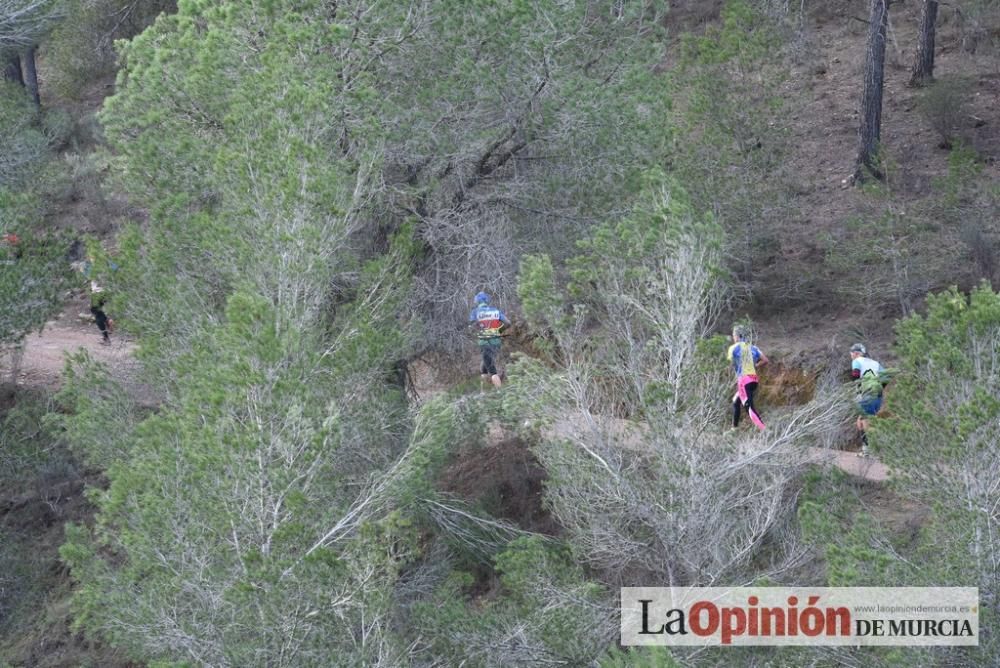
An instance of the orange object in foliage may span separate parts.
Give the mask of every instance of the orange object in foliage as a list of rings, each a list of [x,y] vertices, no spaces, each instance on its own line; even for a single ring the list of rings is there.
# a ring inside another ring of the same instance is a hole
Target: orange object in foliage
[[[5,242],[13,246],[19,244],[19,239],[16,234],[11,233],[7,233],[2,235],[1,239]]]

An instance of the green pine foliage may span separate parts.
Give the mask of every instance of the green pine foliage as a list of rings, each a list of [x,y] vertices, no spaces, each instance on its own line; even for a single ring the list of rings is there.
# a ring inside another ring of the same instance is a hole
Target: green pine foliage
[[[47,156],[49,143],[39,123],[38,113],[21,87],[16,84],[0,80],[0,193],[23,183],[26,178],[33,173]],[[4,210],[11,206],[5,203]],[[12,196],[7,192],[6,197]]]
[[[64,256],[68,245],[62,243],[59,238],[27,234],[19,237],[19,242],[14,246],[6,244],[0,247],[0,343],[20,343],[29,332],[40,329],[60,308],[69,276],[68,264]]]
[[[151,356],[171,356],[186,347],[199,328],[223,313],[229,296],[239,289],[269,297],[281,328],[299,329],[319,326],[327,307],[348,298],[359,280],[360,262],[351,236],[356,230],[361,196],[374,159],[363,145],[344,157],[338,144],[345,113],[360,127],[369,124],[361,102],[368,93],[360,83],[344,86],[346,60],[363,55],[352,51],[341,26],[323,16],[319,5],[312,15],[225,5],[185,3],[177,15],[163,17],[122,52],[127,66],[120,75],[121,92],[107,102],[103,117],[111,143],[120,151],[123,177],[132,194],[151,204],[157,224],[149,231],[127,234],[123,246],[122,289],[129,297],[121,306]],[[332,38],[343,52],[320,47]]]
[[[62,512],[60,502],[65,494],[63,483],[77,476],[78,470],[76,463],[63,446],[58,432],[47,424],[45,418],[52,408],[45,394],[24,391],[18,395],[17,405],[0,413],[0,502],[5,516],[0,524],[0,665],[8,658],[6,652],[16,640],[32,632],[34,626],[42,622],[40,612],[51,598],[53,583],[52,567],[55,562],[58,537],[47,535],[45,529],[24,532],[21,517],[6,515],[10,506],[21,505],[23,513],[34,521],[41,522]]]
[[[323,535],[342,521],[380,463],[391,458],[398,435],[384,429],[398,399],[389,388],[351,397],[354,367],[306,332],[282,330],[269,299],[239,292],[230,297],[225,323],[203,335],[172,367],[179,390],[176,403],[135,425],[127,454],[109,465],[110,489],[99,496],[100,530],[91,537],[81,527],[62,551],[83,585],[77,600],[81,623],[141,656],[173,658],[189,655],[201,663],[255,664],[262,655],[274,663],[319,664],[323,655],[352,646],[349,627],[337,623],[338,616],[384,609],[385,588],[406,552],[396,544],[410,540],[395,525],[373,524],[371,537],[361,533],[337,549],[325,547]],[[122,555],[122,566],[99,556],[108,552]],[[177,628],[180,634],[167,642],[169,628]],[[129,630],[136,625],[149,630],[138,634]],[[368,650],[358,650],[361,663]]]
[[[1000,409],[995,390],[1000,382],[1000,368],[994,354],[1000,323],[1000,298],[984,283],[966,296],[954,288],[928,298],[926,315],[916,314],[898,324],[896,349],[903,369],[889,390],[893,419],[879,422],[874,439],[887,458],[902,467],[916,468],[922,460],[929,459],[943,463],[959,463],[989,454],[996,437],[990,430]]]
[[[15,245],[0,241],[0,344],[20,342],[27,333],[41,327],[59,309],[68,276],[68,263],[64,257],[68,247],[58,235],[42,231],[42,218],[46,208],[36,183],[50,157],[50,139],[40,116],[23,90],[13,84],[0,81],[0,234],[15,234],[20,241]]]
[[[596,660],[613,640],[615,609],[607,604],[603,587],[588,581],[568,550],[540,537],[532,536],[515,539],[495,558],[495,568],[499,574],[498,591],[481,601],[471,604],[465,600],[474,580],[468,573],[455,572],[441,584],[430,599],[417,605],[412,611],[417,630],[432,643],[430,653],[434,660],[480,667],[530,666],[546,664],[588,665]]]
[[[428,205],[444,201],[455,215],[469,190],[500,193],[493,185],[521,144],[568,152],[574,164],[591,166],[594,147],[584,135],[599,122],[609,131],[604,147],[618,143],[625,121],[608,117],[608,105],[633,112],[620,98],[631,85],[654,104],[661,92],[642,58],[634,67],[615,55],[640,45],[655,54],[656,14],[633,7],[616,19],[591,15],[585,3],[396,6],[382,3],[358,10],[321,3],[212,3],[189,0],[124,47],[117,91],[101,114],[123,187],[151,208],[151,224],[126,230],[109,284],[121,322],[139,337],[144,380],[162,395],[158,413],[143,418],[99,371],[84,365],[73,371],[63,397],[70,414],[63,422],[74,448],[108,468],[110,488],[95,498],[101,508],[97,529],[73,528],[63,552],[81,583],[76,609],[81,626],[142,657],[203,663],[317,665],[334,651],[345,665],[402,665],[406,649],[392,623],[391,590],[402,566],[416,557],[408,519],[388,512],[390,497],[419,508],[454,423],[452,410],[430,404],[413,424],[389,372],[420,332],[406,303],[413,262],[453,261],[447,244],[431,243]],[[560,166],[546,168],[550,183],[530,198],[565,190],[566,202],[586,191],[605,209],[614,203],[613,190],[595,190]],[[455,175],[429,170],[397,191],[385,189],[402,157]],[[596,180],[615,186],[638,169],[606,160]],[[442,48],[480,52],[445,77]],[[428,133],[442,109],[467,104],[460,118]],[[627,122],[656,126],[655,107],[638,105]],[[557,631],[568,622],[557,615],[545,643],[564,643],[559,653],[576,652]],[[400,193],[425,199],[424,210],[394,202]],[[509,43],[487,41],[502,24]],[[624,41],[617,38],[638,25],[647,27]],[[368,624],[363,643],[354,629]],[[494,86],[480,86],[488,70]],[[374,246],[364,237],[377,230]]]
[[[13,414],[0,431],[0,473],[13,477],[34,461],[14,434],[36,421],[106,479],[88,494],[98,510],[94,522],[68,526],[61,554],[75,581],[74,628],[153,666],[522,666],[833,665],[839,659],[807,650],[699,652],[617,648],[616,586],[636,580],[675,586],[805,579],[839,585],[976,583],[989,599],[995,591],[995,443],[1000,422],[1000,299],[986,284],[967,297],[956,290],[928,299],[927,312],[899,324],[900,372],[886,396],[893,416],[872,421],[871,446],[898,475],[896,491],[931,508],[924,530],[903,540],[839,496],[848,482],[813,472],[805,449],[843,424],[849,403],[844,388],[821,387],[814,402],[765,414],[783,426],[763,432],[725,432],[733,389],[717,325],[734,297],[755,289],[778,250],[786,204],[783,64],[778,27],[746,0],[724,2],[721,24],[681,40],[677,62],[666,63],[665,3],[566,1],[180,0],[176,3],[74,0],[64,5],[70,16],[44,47],[58,91],[74,96],[89,79],[110,68],[109,40],[147,28],[119,46],[118,85],[99,115],[111,150],[69,167],[112,174],[108,183],[147,210],[148,218],[125,227],[112,254],[87,246],[117,322],[136,339],[138,371],[124,379],[83,352],[69,357],[55,415]],[[36,232],[50,195],[32,183],[72,133],[65,117],[39,117],[20,91],[0,90],[0,209],[22,244],[0,250],[0,344],[41,326],[61,297],[65,248]],[[498,394],[445,393],[413,405],[400,371],[422,351],[455,348],[472,293],[485,288],[503,302],[516,300],[531,338]],[[446,495],[438,484],[456,454],[487,453],[500,427],[525,439],[544,472],[544,509],[561,531],[555,539],[490,516],[490,499]],[[988,240],[995,197],[975,159],[958,147],[940,191],[947,212],[975,210],[975,228]],[[911,221],[888,206],[856,220],[903,258]],[[844,652],[861,665],[919,665],[954,656],[928,651]],[[958,657],[994,664],[996,641],[987,634],[982,648]],[[907,312],[924,283],[910,281],[892,295]],[[0,575],[25,566],[0,548]],[[976,262],[989,279],[993,264],[984,253]],[[0,614],[15,607],[0,594]]]
[[[843,499],[843,482],[813,479],[798,512],[805,536],[820,548],[829,586],[978,586],[981,601],[992,601],[999,585],[993,563],[998,499],[994,482],[999,465],[996,448],[1000,406],[995,394],[1000,382],[997,348],[1000,332],[1000,296],[984,283],[967,295],[954,288],[928,297],[926,313],[913,315],[898,323],[895,351],[901,369],[885,392],[888,413],[871,421],[868,438],[873,452],[893,471],[892,489],[901,503],[927,509],[919,530],[897,535],[860,507],[856,499]],[[989,631],[996,614],[989,604],[981,606],[980,625],[984,632],[978,648],[946,651],[901,649],[874,653],[869,659],[872,666],[939,665],[951,660],[976,665],[993,665],[998,655],[997,638]]]
[[[638,176],[662,160],[673,129],[663,119],[670,102],[666,80],[654,70],[664,59],[663,2],[625,3],[600,8],[589,2],[471,2],[463,1],[416,4],[419,26],[384,50],[384,66],[369,73],[382,99],[377,112],[386,133],[384,185],[375,203],[379,224],[390,228],[402,219],[420,216],[419,235],[432,249],[417,277],[418,299],[431,322],[424,344],[435,347],[463,345],[452,329],[440,325],[466,316],[469,296],[486,286],[499,301],[513,297],[517,266],[522,252],[546,253],[561,260],[573,251],[572,241],[584,237],[596,222],[620,215]]]
[[[644,647],[623,650],[616,648],[612,649],[600,662],[600,668],[678,668],[681,664],[676,661],[667,649],[660,647]]]
[[[721,244],[722,230],[711,217],[697,215],[684,188],[656,170],[645,177],[645,189],[632,205],[633,212],[620,220],[597,226],[590,237],[578,243],[580,254],[567,263],[564,294],[560,295],[551,259],[545,256],[529,256],[523,261],[519,294],[529,322],[540,332],[551,332],[561,363],[581,354],[598,364],[601,381],[593,399],[609,406],[627,404],[629,413],[678,409],[683,404],[698,341],[710,332],[727,296]]]
[[[109,488],[93,497],[100,508],[97,525],[69,529],[63,555],[81,584],[74,603],[80,627],[147,660],[222,665],[326,665],[335,654],[342,665],[400,665],[404,650],[390,624],[391,589],[400,567],[412,558],[415,534],[406,519],[388,512],[387,499],[413,430],[401,388],[394,383],[391,366],[405,356],[412,330],[405,306],[414,243],[410,231],[400,228],[382,257],[366,258],[354,238],[365,185],[376,160],[362,138],[371,124],[363,110],[371,90],[346,75],[352,61],[365,53],[319,2],[284,6],[186,2],[126,47],[119,91],[103,114],[126,186],[152,207],[151,225],[127,230],[109,282],[124,324],[139,336],[143,366],[138,380],[156,389],[161,405],[152,416],[137,412],[112,379],[86,364],[71,374],[62,397],[70,414],[62,423],[73,448],[107,469]],[[361,137],[346,154],[340,142],[345,114]]]

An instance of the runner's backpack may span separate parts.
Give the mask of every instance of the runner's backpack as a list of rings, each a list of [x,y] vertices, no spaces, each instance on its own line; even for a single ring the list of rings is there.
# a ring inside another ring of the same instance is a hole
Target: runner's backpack
[[[883,390],[890,382],[896,373],[897,369],[889,369],[882,366],[877,373],[871,369],[865,371],[860,380],[861,394],[866,397],[878,397],[882,396]]]
[[[861,377],[860,382],[860,389],[862,397],[869,398],[874,398],[881,397],[884,385],[881,381],[880,375],[871,369],[867,369]]]

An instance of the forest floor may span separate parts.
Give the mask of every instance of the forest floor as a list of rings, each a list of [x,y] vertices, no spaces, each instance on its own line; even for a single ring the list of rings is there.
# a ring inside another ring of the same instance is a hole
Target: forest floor
[[[120,653],[73,630],[71,604],[74,581],[59,555],[59,548],[65,541],[65,525],[70,524],[87,524],[93,521],[95,509],[85,495],[85,488],[103,486],[98,473],[67,472],[35,483],[32,489],[14,495],[0,489],[0,557],[5,567],[16,566],[0,576],[0,582],[8,575],[22,580],[15,584],[21,599],[14,601],[14,614],[7,619],[0,609],[0,666],[21,666],[35,668],[77,668],[81,666],[97,666],[109,668],[127,668],[138,665],[127,660]]]
[[[838,268],[831,259],[850,257],[846,248],[863,246],[864,236],[882,262],[892,252],[879,237],[851,226],[851,220],[860,219],[874,229],[889,200],[903,221],[911,221],[948,173],[950,154],[919,104],[927,90],[907,85],[916,44],[921,2],[893,4],[886,62],[882,133],[884,157],[891,169],[888,200],[882,201],[848,183],[857,149],[858,107],[866,48],[868,2],[861,0],[831,0],[813,11],[803,25],[788,80],[782,85],[786,115],[776,122],[787,126],[787,170],[791,200],[787,219],[769,221],[761,235],[774,249],[760,270],[761,278],[753,300],[734,315],[752,317],[762,346],[772,356],[812,370],[836,360],[849,366],[848,347],[862,340],[877,359],[890,364],[894,325],[905,309],[894,295],[894,275],[883,267],[870,266],[868,257]],[[979,155],[985,177],[1000,184],[1000,59],[997,54],[971,53],[963,46],[968,38],[958,24],[953,8],[942,7],[936,37],[935,76],[941,81],[962,79],[967,98],[950,131]],[[910,231],[902,259],[910,272],[906,308],[919,310],[927,293],[956,284],[965,291],[984,278],[1000,283],[1000,276],[987,276],[979,271],[959,230],[929,227]],[[678,4],[697,6],[701,21],[717,20],[718,2],[683,0]],[[943,257],[960,258],[950,265],[937,263]],[[991,239],[990,221],[986,226],[986,239]]]

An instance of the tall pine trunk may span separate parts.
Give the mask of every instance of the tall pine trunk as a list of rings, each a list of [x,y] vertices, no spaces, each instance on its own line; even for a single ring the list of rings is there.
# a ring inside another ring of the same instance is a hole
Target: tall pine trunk
[[[882,173],[878,163],[883,99],[886,41],[888,18],[888,11],[890,0],[872,0],[867,52],[865,66],[864,87],[860,113],[859,146],[854,175],[855,183],[861,183],[868,173],[881,179]]]
[[[19,56],[15,55],[9,58],[4,65],[3,75],[4,79],[24,86],[24,80],[22,75],[21,64]]]
[[[36,66],[36,51],[37,47],[33,46],[22,57],[24,81],[30,95],[36,106],[40,106],[40,97]]]
[[[922,11],[920,25],[919,40],[910,81],[910,85],[917,86],[923,85],[933,78],[935,50],[935,28],[938,9],[938,0],[925,0]]]

